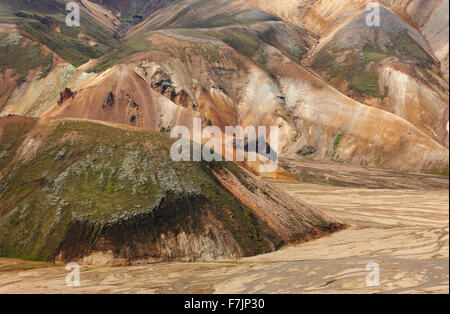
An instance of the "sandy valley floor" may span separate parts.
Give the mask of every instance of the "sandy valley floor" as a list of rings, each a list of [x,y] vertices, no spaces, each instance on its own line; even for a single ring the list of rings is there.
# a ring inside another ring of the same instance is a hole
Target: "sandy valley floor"
[[[294,196],[324,209],[328,213],[352,226],[348,229],[324,238],[304,244],[288,247],[275,253],[234,261],[203,263],[177,263],[115,268],[83,266],[81,272],[81,285],[77,287],[67,287],[65,281],[67,272],[63,266],[55,266],[44,263],[28,262],[0,258],[0,293],[240,293],[437,293],[449,293],[449,190],[424,191],[404,190],[374,190],[336,187],[306,184],[289,181],[284,182],[274,181],[276,185]],[[380,286],[367,287],[366,278],[370,271],[365,266],[372,262],[378,263],[380,268]]]

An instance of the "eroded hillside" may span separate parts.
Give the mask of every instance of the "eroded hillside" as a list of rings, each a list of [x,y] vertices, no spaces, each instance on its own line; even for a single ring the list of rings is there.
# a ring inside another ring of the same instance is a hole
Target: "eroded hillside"
[[[69,119],[40,119],[12,116],[0,118],[0,256],[44,260],[79,260],[85,263],[119,265],[148,262],[206,260],[249,256],[272,251],[287,243],[307,240],[344,228],[342,224],[304,203],[296,201],[233,163],[219,163],[173,162],[170,157],[170,146],[175,141],[164,134],[130,127]]]
[[[0,106],[4,114],[16,114],[34,116],[87,118],[127,124],[165,133],[177,125],[192,126],[192,117],[201,117],[204,125],[216,125],[222,128],[227,125],[278,125],[280,133],[280,156],[290,157],[299,153],[308,159],[405,170],[448,174],[448,17],[442,13],[448,11],[448,1],[382,1],[380,26],[375,28],[365,25],[367,0],[323,1],[240,1],[236,0],[138,1],[101,0],[94,3],[84,0],[79,2],[85,15],[96,17],[103,15],[106,19],[94,19],[100,29],[108,29],[110,41],[93,40],[91,48],[103,51],[102,55],[81,66],[66,55],[24,27],[28,19],[43,24],[38,16],[20,17],[17,28],[11,28],[11,19],[2,18],[9,26],[2,27],[2,47],[14,52],[9,36],[22,36],[53,52],[55,61],[45,77],[41,77],[42,67],[33,65],[25,82],[11,65],[4,66]],[[80,39],[95,35],[84,31],[93,27],[80,28]],[[20,8],[8,2],[10,15]]]

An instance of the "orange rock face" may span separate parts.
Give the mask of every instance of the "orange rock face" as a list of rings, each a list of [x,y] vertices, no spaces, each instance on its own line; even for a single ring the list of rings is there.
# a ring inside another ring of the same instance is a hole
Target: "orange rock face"
[[[30,71],[24,83],[16,86],[15,69],[5,67],[0,94],[2,114],[56,117],[72,117],[120,123],[165,133],[179,124],[191,128],[193,118],[200,117],[204,126],[213,125],[223,129],[227,126],[279,126],[279,156],[292,158],[304,147],[314,147],[314,151],[302,157],[312,160],[390,168],[396,170],[445,173],[448,168],[449,111],[448,106],[448,17],[443,14],[448,8],[448,1],[381,1],[381,26],[375,29],[365,24],[369,0],[321,1],[237,1],[193,2],[192,6],[161,1],[143,11],[142,22],[120,35],[119,19],[133,10],[128,1],[107,1],[103,7],[85,0],[84,13],[99,18],[99,26],[117,31],[113,37],[123,36],[115,49],[77,68],[58,61],[45,78],[39,78],[39,70]],[[2,45],[10,43],[6,38]],[[14,28],[14,32],[25,32]]]

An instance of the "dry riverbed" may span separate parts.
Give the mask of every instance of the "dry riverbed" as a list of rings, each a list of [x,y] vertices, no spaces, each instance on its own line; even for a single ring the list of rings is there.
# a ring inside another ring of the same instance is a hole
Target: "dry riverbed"
[[[317,240],[299,245],[291,246],[270,254],[234,261],[195,263],[171,263],[115,268],[81,266],[81,286],[67,288],[65,280],[67,272],[63,266],[55,266],[47,263],[29,262],[0,258],[0,293],[384,293],[449,293],[449,190],[374,190],[306,184],[293,181],[271,181],[276,185],[293,196],[320,207],[329,214],[350,225],[348,229]],[[366,270],[367,263],[378,263],[380,270],[380,286],[368,287],[365,279],[371,270]]]

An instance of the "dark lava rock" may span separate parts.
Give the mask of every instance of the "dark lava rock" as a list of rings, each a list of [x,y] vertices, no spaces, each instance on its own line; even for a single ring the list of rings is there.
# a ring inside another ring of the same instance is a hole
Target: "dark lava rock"
[[[307,156],[315,154],[317,150],[315,147],[306,145],[302,147],[297,151],[297,154],[305,156]]]

